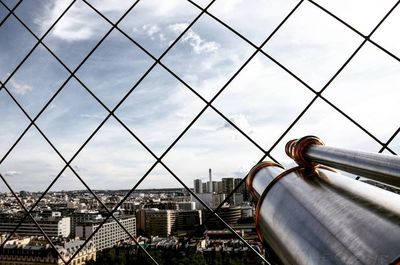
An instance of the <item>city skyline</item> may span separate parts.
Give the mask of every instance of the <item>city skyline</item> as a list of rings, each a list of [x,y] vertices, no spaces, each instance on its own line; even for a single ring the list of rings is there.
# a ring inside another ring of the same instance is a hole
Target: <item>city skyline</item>
[[[163,158],[162,162],[188,186],[207,168],[212,167],[216,175],[244,177],[250,168],[265,154],[228,122],[233,123],[265,150],[269,150],[303,109],[312,101],[314,93],[262,53],[258,53],[212,104],[228,118],[229,122],[209,107]],[[185,86],[184,82],[209,101],[256,49],[220,24],[217,20],[205,14],[188,31],[162,60],[164,67],[157,65],[115,112],[118,118],[159,157],[206,104]],[[361,37],[314,5],[306,0],[262,49],[319,92],[362,41]],[[367,42],[322,95],[384,143],[397,129],[397,105],[400,95],[397,88],[400,67],[396,60],[372,44]],[[133,187],[157,160],[112,116],[71,163],[73,168],[92,189]],[[152,64],[152,58],[115,29],[75,74],[111,110]],[[37,125],[63,156],[68,161],[108,113],[82,86],[76,79],[72,78],[37,120]],[[172,1],[162,4],[151,1],[140,1],[120,24],[120,28],[157,58],[202,10],[187,1]],[[381,145],[322,99],[317,99],[288,133],[272,150],[271,155],[281,163],[288,163],[283,147],[288,140],[310,134],[316,134],[329,145],[373,152],[379,152]],[[31,127],[21,140],[0,164],[0,172],[15,190],[44,190],[66,165],[35,128]],[[112,25],[79,0],[44,39],[44,43],[71,69],[75,68]],[[21,67],[5,85],[32,119],[67,78],[69,72],[40,44]],[[256,45],[260,44],[299,1],[255,2],[246,5],[241,1],[233,1],[225,6],[217,1],[210,8],[210,13],[230,25]],[[0,42],[0,78],[3,83],[35,42],[34,37],[11,15],[0,28],[0,32],[4,37]],[[376,6],[372,1],[363,4],[363,12],[352,17],[358,5],[339,2],[316,1],[364,34],[368,34],[392,5],[395,1],[385,1]],[[30,122],[2,88],[0,92],[0,113],[3,118],[0,133],[0,158],[3,156]],[[68,5],[69,1],[61,1],[36,3],[25,1],[16,10],[16,14],[40,37]],[[370,38],[399,57],[394,31],[399,7]],[[174,177],[159,163],[141,185],[146,187],[175,185]],[[117,5],[108,2],[93,1],[93,5],[115,23],[133,2],[124,1]],[[55,184],[79,189],[82,185],[69,168]],[[393,152],[399,151],[400,136],[396,136],[389,146]],[[0,19],[6,16],[6,9],[1,7]],[[177,74],[183,82],[176,79],[166,68]],[[251,19],[245,16],[252,11]]]
[[[327,257],[332,263],[365,261],[386,251],[398,259],[393,243],[399,236],[396,219],[399,209],[387,202],[396,200],[400,191],[390,185],[397,182],[384,170],[354,169],[341,173],[359,162],[366,168],[372,163],[363,153],[343,150],[347,149],[395,155],[400,152],[399,102],[400,98],[400,51],[398,29],[400,25],[400,0],[337,1],[317,0],[229,0],[43,0],[0,0],[0,265],[9,263],[90,265],[103,264],[220,264],[319,263]],[[369,234],[353,228],[358,224],[377,235],[387,230],[385,245],[377,243]],[[329,147],[306,145],[314,137],[291,140],[314,134]],[[397,158],[371,154],[378,166]],[[334,158],[323,165],[335,168],[338,172],[312,163],[324,160],[324,154]],[[271,160],[283,166],[259,163],[263,160]],[[323,153],[313,158],[312,151]],[[252,168],[250,179],[244,180]],[[343,158],[332,157],[339,153]]]

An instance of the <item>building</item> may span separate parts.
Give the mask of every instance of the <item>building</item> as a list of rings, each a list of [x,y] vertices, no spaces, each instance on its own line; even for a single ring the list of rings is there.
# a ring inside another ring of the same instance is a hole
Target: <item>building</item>
[[[175,225],[176,221],[175,214],[176,211],[172,210],[160,210],[156,208],[149,209],[142,209],[138,211],[138,228],[140,228],[149,236],[156,236],[167,237],[171,235],[173,230],[175,229]]]
[[[206,187],[208,187],[206,182],[204,183],[202,183],[202,193],[207,193],[208,192],[208,188]]]
[[[249,199],[249,196],[245,180],[241,185],[239,184],[243,181],[242,180],[241,178],[236,178],[235,177],[234,182],[235,187],[239,186],[237,190],[236,189],[236,193],[239,193],[243,195],[243,200],[246,201]]]
[[[129,214],[130,215],[135,214],[136,210],[140,208],[140,203],[133,201],[126,201],[122,203],[122,209],[125,214]]]
[[[183,233],[187,233],[193,231],[197,226],[201,225],[202,219],[202,215],[201,211],[197,210],[161,210],[152,208],[154,209],[142,209],[137,212],[138,227],[144,231],[146,235],[150,236],[154,236],[167,237],[173,235],[178,235]]]
[[[179,210],[195,210],[196,206],[196,203],[192,201],[188,201],[190,202],[176,202],[176,207],[177,205],[176,209]]]
[[[70,217],[71,219],[71,231],[70,236],[71,238],[75,238],[76,235],[75,234],[76,224],[82,223],[88,221],[97,221],[102,220],[102,215],[97,211],[90,211],[84,210],[80,210],[72,213]]]
[[[212,183],[213,185],[212,178],[212,171],[210,167],[209,172],[209,178],[208,187],[208,191],[209,193],[213,193],[213,187]]]
[[[58,236],[66,237],[70,237],[70,226],[71,224],[70,217],[61,217],[61,214],[58,212],[53,212],[51,216],[47,217],[41,217],[39,216],[35,217],[35,220],[49,237],[60,237]],[[43,235],[34,222],[27,217],[25,221],[20,225],[16,231],[17,234],[21,236],[39,236]],[[0,215],[0,233],[12,233],[15,228],[20,221],[20,217],[14,216]]]
[[[215,194],[207,193],[204,193],[200,194],[196,194],[199,199],[203,202],[209,207],[211,208],[215,208],[219,206],[224,200],[226,196],[224,195],[226,194]],[[191,197],[192,201],[195,202],[196,207],[195,209],[199,210],[205,209],[205,208],[201,202],[199,201],[193,196]]]
[[[7,234],[4,234],[0,233],[0,245],[4,243],[2,242],[5,242],[7,238]]]
[[[91,239],[97,250],[100,251],[104,249],[110,248],[116,245],[118,243],[130,239],[129,234],[124,231],[124,230],[114,219],[110,218],[106,223],[104,223]],[[101,223],[101,221],[86,221],[75,225],[76,229],[75,233],[78,238],[84,239],[88,238],[99,226]],[[117,216],[118,220],[133,237],[136,237],[136,218],[133,216],[124,216],[122,217],[118,217]]]
[[[180,235],[185,233],[189,233],[193,231],[199,226],[202,224],[202,211],[200,210],[183,210],[181,211],[177,211],[176,216],[176,228],[175,234]]]
[[[241,216],[242,220],[244,218],[252,218],[253,216],[253,207],[251,206],[242,206],[241,209]]]
[[[242,214],[242,208],[240,207],[222,207],[218,210],[217,214],[228,224],[232,226],[233,225],[237,224],[238,220],[241,218]],[[211,229],[224,229],[226,228],[224,224],[216,217],[211,213],[208,211],[204,211],[203,218],[203,222],[206,226],[207,227]]]
[[[218,188],[216,193],[221,194],[223,193],[223,185],[222,181],[219,181],[218,184]]]
[[[84,241],[80,240],[76,241],[65,242],[61,244],[56,244],[54,249],[42,238],[32,238],[26,237],[21,239],[11,240],[0,249],[0,265],[62,265],[65,261],[72,265],[84,265],[89,260],[96,260],[96,249],[92,243],[88,242],[79,253],[75,256],[73,260],[70,260],[74,253],[80,248]],[[63,260],[59,257],[63,257]]]
[[[202,180],[200,179],[195,179],[194,182],[194,193],[201,193],[205,192],[203,190]]]
[[[234,188],[238,187],[238,190],[237,188],[236,193],[239,193],[244,194],[246,188],[245,185],[244,181],[241,185],[242,179],[240,178],[235,178],[234,181]]]
[[[234,178],[222,178],[223,193],[227,195],[227,196],[234,190],[235,186]],[[233,205],[234,204],[234,200],[231,195],[228,201],[229,203],[229,204]]]
[[[243,202],[244,201],[243,198],[243,194],[241,193],[235,193],[231,196],[230,200],[231,199],[233,207],[234,206],[240,206]]]
[[[229,194],[233,191],[234,187],[234,178],[222,178],[222,189],[223,193],[228,194]]]
[[[212,181],[213,193],[220,193],[219,190],[219,181]]]

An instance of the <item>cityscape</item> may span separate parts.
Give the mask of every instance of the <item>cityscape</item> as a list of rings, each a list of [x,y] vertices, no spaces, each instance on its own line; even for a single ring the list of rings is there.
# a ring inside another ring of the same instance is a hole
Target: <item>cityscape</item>
[[[183,188],[150,189],[134,190],[125,201],[121,201],[127,192],[123,190],[98,190],[96,193],[102,204],[87,191],[50,191],[36,204],[42,193],[25,191],[16,192],[19,202],[11,192],[0,193],[0,240],[2,247],[0,251],[0,264],[20,264],[18,262],[25,264],[58,264],[69,261],[72,265],[85,264],[128,264],[135,261],[150,262],[138,244],[153,256],[159,264],[173,264],[178,261],[199,262],[194,264],[243,264],[248,263],[261,264],[259,258],[220,220],[211,214],[208,209],[215,209],[221,205],[217,212],[220,218],[245,239],[249,245],[264,256],[265,250],[256,233],[254,221],[254,207],[244,183],[241,178],[225,177],[215,181],[209,168],[208,180],[194,179],[192,193]],[[34,208],[31,212],[34,221],[28,217],[23,220],[26,214],[19,201],[28,209]],[[114,210],[113,217],[108,218],[110,210]],[[51,243],[58,253],[54,252]],[[22,220],[21,226],[17,226]],[[38,224],[42,231],[37,228]]]
[[[273,265],[400,264],[400,165],[397,155],[400,151],[399,105],[400,99],[400,51],[398,29],[400,25],[400,1],[252,0],[43,0],[0,0],[0,265],[125,265],[129,264],[224,265],[258,264]]]

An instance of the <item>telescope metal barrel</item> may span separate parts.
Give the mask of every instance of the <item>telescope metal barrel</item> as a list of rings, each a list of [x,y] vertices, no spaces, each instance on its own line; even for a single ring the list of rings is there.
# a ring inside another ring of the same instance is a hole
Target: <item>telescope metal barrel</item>
[[[265,161],[258,164],[250,171],[249,175],[246,180],[246,184],[253,199],[257,201],[261,196],[264,191],[267,187],[273,180],[275,177],[284,172],[284,168],[280,165],[276,163],[268,161]],[[264,176],[262,177],[255,178],[256,174],[258,177],[261,173]]]
[[[343,149],[325,146],[319,139],[313,136],[308,136],[298,140],[294,140],[289,142],[286,147],[286,153],[300,165],[303,166],[311,165],[316,163],[328,166],[354,174],[359,175],[381,182],[398,187],[400,187],[400,158],[392,155],[377,154]]]
[[[314,163],[312,167],[296,167],[285,171],[282,166],[271,162],[262,162],[251,170],[247,179],[247,185],[253,198],[257,201],[256,216],[256,227],[259,235],[276,258],[275,263],[280,264],[319,264],[400,264],[400,195],[342,175],[331,168],[320,166]]]

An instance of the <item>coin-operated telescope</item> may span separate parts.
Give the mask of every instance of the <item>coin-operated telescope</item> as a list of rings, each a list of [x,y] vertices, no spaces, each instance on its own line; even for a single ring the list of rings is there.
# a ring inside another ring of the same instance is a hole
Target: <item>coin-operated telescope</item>
[[[397,156],[359,152],[325,146],[318,137],[309,136],[290,141],[286,146],[286,152],[299,166],[285,170],[281,165],[271,162],[261,162],[251,170],[247,178],[247,184],[253,199],[257,201],[256,214],[256,227],[260,238],[264,241],[273,263],[284,264],[324,265],[329,264],[391,264],[400,265],[400,190],[395,187],[400,187],[400,160]],[[357,180],[343,174],[337,170],[355,174],[369,180],[365,181]]]

